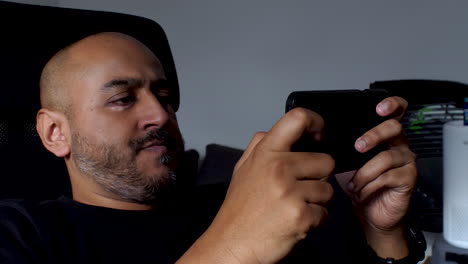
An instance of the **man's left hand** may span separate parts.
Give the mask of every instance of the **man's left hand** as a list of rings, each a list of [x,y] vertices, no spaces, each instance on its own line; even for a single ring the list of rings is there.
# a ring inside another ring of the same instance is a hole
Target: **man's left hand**
[[[412,192],[416,184],[417,172],[415,160],[416,156],[408,147],[408,141],[404,133],[400,120],[405,113],[408,105],[407,101],[400,97],[390,97],[385,99],[377,105],[376,111],[380,116],[389,117],[389,119],[370,130],[356,140],[355,147],[358,152],[365,152],[381,144],[386,144],[389,148],[378,154],[358,170],[336,175],[337,180],[352,200],[370,243],[377,237],[403,237],[402,221],[408,210]]]

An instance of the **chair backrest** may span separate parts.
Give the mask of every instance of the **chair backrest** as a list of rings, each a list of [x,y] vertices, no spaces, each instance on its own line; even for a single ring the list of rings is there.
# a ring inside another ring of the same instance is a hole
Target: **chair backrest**
[[[91,34],[108,31],[120,32],[133,36],[148,46],[160,60],[165,70],[169,83],[175,88],[178,107],[179,93],[177,76],[171,51],[164,31],[156,22],[142,17],[110,12],[82,10],[22,4],[0,1],[0,128],[0,198],[47,199],[70,193],[69,182],[64,162],[46,151],[42,145],[35,129],[35,115],[40,106],[39,97],[39,79],[42,68],[56,52],[70,44]]]

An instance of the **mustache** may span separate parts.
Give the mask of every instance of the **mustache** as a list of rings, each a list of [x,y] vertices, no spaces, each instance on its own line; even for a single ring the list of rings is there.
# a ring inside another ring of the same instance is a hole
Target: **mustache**
[[[169,149],[175,147],[175,141],[169,134],[166,130],[162,129],[155,129],[150,131],[143,137],[134,139],[129,142],[130,147],[137,153],[143,149],[145,145],[146,145],[156,140],[161,142],[162,143],[160,144],[165,146]]]

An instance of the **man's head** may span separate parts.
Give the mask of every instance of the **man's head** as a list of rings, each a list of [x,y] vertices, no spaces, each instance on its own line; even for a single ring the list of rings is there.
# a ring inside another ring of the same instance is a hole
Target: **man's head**
[[[157,57],[142,43],[127,35],[107,32],[90,36],[75,43],[56,54],[45,67],[41,76],[41,101],[42,107],[37,116],[37,129],[46,148],[59,157],[64,157],[70,174],[74,195],[89,187],[86,182],[97,183],[98,189],[93,191],[112,198],[134,203],[149,204],[156,199],[157,190],[165,186],[173,180],[178,155],[183,152],[183,141],[178,128],[175,114],[171,105],[173,88],[168,86],[163,67]]]

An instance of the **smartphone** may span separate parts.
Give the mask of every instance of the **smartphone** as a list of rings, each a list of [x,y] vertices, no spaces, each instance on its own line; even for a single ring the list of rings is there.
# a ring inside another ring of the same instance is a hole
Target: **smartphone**
[[[286,103],[286,112],[297,107],[301,107],[309,109],[321,115],[325,122],[323,140],[319,141],[315,141],[311,135],[303,135],[301,139],[293,145],[292,151],[307,152],[318,152],[330,154],[336,162],[335,173],[357,170],[378,153],[386,148],[386,146],[381,145],[365,153],[361,153],[355,150],[354,146],[356,139],[363,135],[367,131],[388,119],[380,116],[376,112],[376,105],[391,94],[385,89],[367,89],[365,90],[332,90],[298,91],[292,92],[288,97]]]

